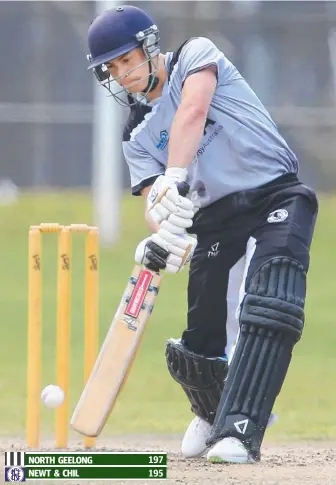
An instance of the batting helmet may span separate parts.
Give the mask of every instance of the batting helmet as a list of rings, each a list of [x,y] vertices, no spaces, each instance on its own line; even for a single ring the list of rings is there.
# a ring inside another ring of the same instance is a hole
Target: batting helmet
[[[146,56],[150,67],[149,72],[149,80],[145,95],[154,88],[157,83],[151,63],[153,57],[157,56],[160,52],[159,41],[159,31],[152,18],[144,11],[134,6],[127,5],[117,7],[106,11],[94,19],[89,28],[88,33],[88,42],[90,54],[87,56],[90,64],[88,69],[93,69],[100,83],[109,90],[111,94],[115,97],[115,93],[112,92],[110,86],[111,79],[110,74],[105,65],[109,61],[130,51],[138,47],[142,47]],[[124,89],[118,93],[127,91]]]

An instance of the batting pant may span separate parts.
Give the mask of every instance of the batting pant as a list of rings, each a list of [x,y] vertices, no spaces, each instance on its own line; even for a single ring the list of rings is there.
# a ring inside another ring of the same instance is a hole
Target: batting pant
[[[217,222],[216,230],[198,234],[198,244],[191,262],[188,289],[188,325],[182,336],[183,344],[190,350],[206,356],[227,356],[231,358],[239,328],[239,310],[251,277],[264,262],[275,257],[284,256],[298,260],[308,272],[309,264],[309,253],[317,211],[317,202],[314,192],[300,184],[300,190],[289,189],[284,186],[277,194],[264,198],[255,211],[255,216],[251,213],[247,221],[246,214],[241,217],[241,224],[239,227],[239,215],[228,218],[219,231]]]

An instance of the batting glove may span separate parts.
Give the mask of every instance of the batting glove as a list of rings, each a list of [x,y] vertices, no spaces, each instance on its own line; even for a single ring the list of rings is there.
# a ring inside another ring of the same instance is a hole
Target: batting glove
[[[140,242],[136,249],[135,256],[135,260],[138,264],[142,264],[155,271],[164,270],[169,273],[177,273],[182,270],[185,265],[189,263],[191,259],[198,241],[193,237],[185,233],[181,234],[173,234],[161,228],[158,232]]]
[[[185,229],[191,227],[194,214],[194,204],[188,199],[178,194],[177,184],[181,182],[185,182],[187,178],[187,168],[167,168],[164,176],[159,176],[152,186],[147,198],[147,208],[151,218],[160,225],[163,221],[167,222],[165,229],[175,234],[184,233]]]

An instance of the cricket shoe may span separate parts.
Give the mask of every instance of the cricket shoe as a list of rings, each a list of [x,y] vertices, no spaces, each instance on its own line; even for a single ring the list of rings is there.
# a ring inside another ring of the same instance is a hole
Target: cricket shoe
[[[252,455],[248,449],[239,439],[232,437],[225,437],[219,441],[208,451],[207,456],[207,461],[214,463],[222,463],[245,464],[253,464],[260,461],[260,452]]]
[[[203,456],[210,448],[206,445],[207,440],[210,436],[212,427],[210,423],[201,418],[197,416],[191,421],[184,435],[181,446],[181,451],[183,456],[187,458],[193,458]],[[267,428],[273,424],[278,420],[278,416],[274,414],[271,414],[268,423]]]
[[[184,435],[181,446],[181,452],[186,458],[190,458],[202,456],[206,452],[208,448],[206,442],[210,435],[212,427],[212,425],[200,417],[196,416],[191,422],[188,427]]]

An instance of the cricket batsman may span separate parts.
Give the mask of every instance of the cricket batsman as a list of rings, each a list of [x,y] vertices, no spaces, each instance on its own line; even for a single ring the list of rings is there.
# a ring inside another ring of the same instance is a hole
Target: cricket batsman
[[[310,249],[318,207],[315,193],[298,179],[298,160],[281,135],[266,109],[240,73],[210,39],[202,37],[189,38],[174,52],[160,53],[159,30],[153,19],[141,9],[130,5],[113,8],[98,16],[89,26],[88,37],[90,66],[100,83],[117,102],[130,107],[130,114],[123,133],[123,152],[130,171],[132,194],[146,198],[145,218],[153,234],[138,245],[134,260],[151,268],[177,274],[189,261],[188,308],[186,327],[180,338],[167,341],[166,356],[168,370],[175,381],[181,385],[189,400],[194,417],[183,438],[182,452],[185,457],[207,456],[207,461],[244,464],[258,462],[264,434],[289,367],[294,346],[300,340],[304,325],[304,310]],[[187,182],[190,188],[187,196],[179,195],[177,184]]]

